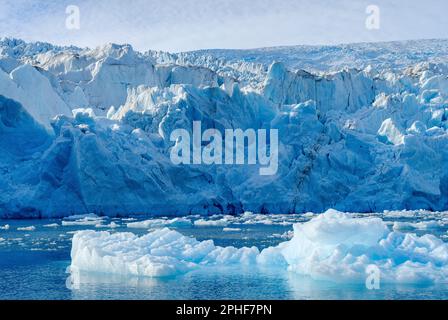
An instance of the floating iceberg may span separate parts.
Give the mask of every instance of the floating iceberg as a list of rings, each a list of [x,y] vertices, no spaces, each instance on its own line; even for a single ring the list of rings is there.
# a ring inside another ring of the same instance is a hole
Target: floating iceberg
[[[93,214],[89,214],[85,215],[76,215],[69,217],[65,218],[62,222],[62,226],[94,226],[102,223],[104,218]]]
[[[281,252],[288,265],[289,270],[321,280],[338,281],[364,281],[366,277],[366,268],[370,265],[376,265],[381,272],[381,281],[386,282],[407,283],[448,282],[448,244],[432,235],[425,235],[421,237],[413,234],[390,231],[385,223],[380,218],[354,218],[350,215],[330,210],[324,214],[315,218],[308,223],[294,225],[294,238],[289,242],[280,245]]]
[[[186,218],[176,218],[172,219],[152,219],[143,221],[127,223],[127,227],[129,228],[146,229],[154,228],[167,227],[172,227],[191,226],[192,224],[191,220]]]
[[[112,222],[108,224],[104,224],[100,223],[95,225],[95,228],[105,228],[114,229],[120,227],[118,224],[112,221]]]
[[[75,234],[73,238],[71,272],[85,271],[126,275],[156,277],[173,276],[191,271],[202,266],[238,264],[253,264],[259,252],[257,248],[246,248],[238,249],[231,247],[224,248],[215,246],[212,240],[200,242],[192,238],[184,236],[177,232],[164,228],[152,232],[139,238],[131,233],[119,233],[111,234],[107,232],[82,231]]]
[[[393,283],[448,283],[448,244],[432,235],[420,236],[390,231],[385,222],[376,217],[356,218],[349,214],[330,210],[308,222],[294,225],[294,234],[291,240],[274,247],[270,247],[260,252],[257,248],[216,247],[212,241],[198,241],[166,228],[157,230],[141,237],[128,233],[115,233],[88,231],[77,232],[73,238],[71,272],[81,271],[136,276],[161,277],[178,275],[201,268],[250,265],[287,270],[316,279],[338,282],[365,282],[367,266],[376,265],[381,273],[381,281]]]
[[[19,231],[35,231],[36,229],[36,227],[34,226],[30,226],[26,227],[20,227],[16,229]]]
[[[51,223],[53,224],[49,224],[43,225],[43,227],[48,228],[58,228],[59,226],[59,224],[57,223]]]
[[[225,219],[215,220],[211,220],[199,219],[194,222],[194,225],[198,227],[226,227],[229,225],[229,221]]]
[[[224,227],[223,230],[223,232],[241,232],[241,229],[239,228],[232,228]]]

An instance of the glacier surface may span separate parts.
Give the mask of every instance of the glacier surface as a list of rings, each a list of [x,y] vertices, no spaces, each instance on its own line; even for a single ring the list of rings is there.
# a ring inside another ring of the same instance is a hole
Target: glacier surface
[[[286,270],[318,280],[337,282],[364,283],[369,266],[373,265],[379,269],[381,282],[388,283],[430,284],[448,282],[448,244],[433,235],[418,236],[415,234],[390,231],[386,223],[379,217],[355,217],[351,214],[330,210],[307,222],[295,224],[293,238],[275,247],[268,247],[260,252],[258,248],[217,247],[212,240],[200,241],[167,228],[158,229],[140,237],[132,233],[117,233],[86,231],[79,231],[74,235],[72,243],[72,261],[69,269],[75,282],[79,272],[114,274],[122,276],[155,277],[163,277],[180,275],[195,270],[209,270],[218,268],[235,266],[240,268],[244,266],[266,268],[277,270]]]
[[[54,46],[44,43],[28,43],[14,39],[1,39],[0,48],[0,217],[57,217],[90,213],[110,216],[136,214],[167,215],[262,213],[285,213],[322,212],[330,208],[355,212],[376,212],[386,210],[421,209],[444,211],[448,208],[448,40],[435,40],[325,47],[295,47],[234,51],[216,50],[174,54],[159,52],[138,53],[131,46],[110,44],[94,49]],[[204,128],[227,129],[279,129],[279,172],[274,176],[260,176],[257,166],[174,166],[168,157],[171,149],[170,132],[181,127],[191,132],[193,121],[201,121]]]

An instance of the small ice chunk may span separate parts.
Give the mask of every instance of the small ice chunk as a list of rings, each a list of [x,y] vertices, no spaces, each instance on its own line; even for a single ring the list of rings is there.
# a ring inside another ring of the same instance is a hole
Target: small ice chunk
[[[315,214],[312,212],[308,212],[302,215],[307,218],[310,218],[314,217]]]
[[[101,218],[98,215],[91,213],[90,214],[76,215],[69,216],[64,218],[64,220],[72,221],[88,219],[91,220],[96,220]]]
[[[106,225],[100,224],[95,225],[96,228],[107,228],[114,229],[119,227],[120,226],[116,223],[112,221],[111,223]]]
[[[165,227],[180,227],[191,226],[192,224],[191,220],[190,220],[186,218],[175,218],[170,220],[164,219],[152,219],[143,221],[127,223],[127,228],[144,229],[160,228]]]
[[[239,232],[242,230],[239,228],[223,228],[223,232]]]
[[[292,231],[288,231],[281,234],[272,234],[271,238],[279,238],[289,240],[293,238],[294,234],[294,232]]]
[[[34,226],[29,226],[27,227],[20,227],[16,229],[19,231],[35,231],[36,227]]]
[[[59,224],[55,223],[51,224],[42,225],[44,226],[42,227],[51,228],[55,228],[59,227]]]
[[[62,221],[62,226],[94,226],[98,224],[103,223],[102,222],[104,218],[93,214],[90,214],[86,215],[80,215],[74,216],[67,218]]]
[[[410,230],[422,230],[437,229],[443,226],[443,224],[442,223],[437,221],[432,220],[430,221],[423,221],[414,223],[408,222],[394,222],[393,226],[393,230],[396,231],[403,230],[401,231]]]
[[[194,224],[197,227],[225,227],[229,225],[229,223],[226,219],[214,220],[209,220],[201,219],[195,221]]]

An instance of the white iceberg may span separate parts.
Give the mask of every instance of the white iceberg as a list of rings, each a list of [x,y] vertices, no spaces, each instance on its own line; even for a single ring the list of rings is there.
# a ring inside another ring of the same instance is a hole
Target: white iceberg
[[[199,219],[194,222],[194,225],[197,227],[226,227],[229,225],[229,221],[225,219],[213,220]]]
[[[231,228],[225,227],[224,229],[223,227],[223,232],[239,232],[242,230],[239,228]]]
[[[439,221],[431,220],[427,221],[424,221],[412,223],[410,222],[394,222],[393,226],[393,230],[396,231],[417,230],[425,230],[438,229],[444,226],[443,222]]]
[[[171,276],[184,273],[200,267],[221,264],[250,264],[254,262],[259,252],[257,248],[246,248],[238,249],[231,247],[216,247],[212,241],[206,241],[200,242],[192,238],[186,237],[175,231],[166,228],[159,229],[141,237],[135,235],[131,233],[119,233],[111,234],[107,232],[81,231],[77,233],[73,237],[71,272],[85,271],[125,275],[158,277]]]
[[[127,227],[130,228],[143,229],[147,229],[165,227],[180,227],[191,226],[192,224],[191,220],[187,218],[175,218],[173,219],[151,219],[143,221],[133,222],[127,223]]]
[[[50,228],[58,228],[59,226],[59,224],[55,223],[51,223],[53,224],[47,224],[43,225],[43,227]]]
[[[425,235],[421,237],[413,234],[394,232],[389,231],[386,224],[379,218],[353,218],[348,214],[329,210],[328,212],[304,224],[298,224],[294,226],[294,236],[291,241],[280,245],[281,252],[288,265],[289,270],[321,280],[356,282],[364,281],[366,277],[366,268],[370,265],[375,265],[380,269],[382,282],[409,283],[436,282],[448,282],[448,245],[433,235]]]
[[[86,215],[76,215],[68,217],[67,217],[61,222],[62,226],[68,226],[66,227],[75,226],[95,226],[101,224],[105,218],[104,217],[100,217],[94,214],[88,214]]]
[[[34,226],[30,226],[26,227],[18,227],[17,230],[20,231],[35,231],[36,229],[36,227]]]
[[[115,229],[120,227],[120,225],[113,221],[112,222],[108,224],[104,224],[100,223],[95,225],[95,228],[104,228]]]
[[[380,218],[357,218],[345,213],[330,210],[310,221],[294,225],[294,237],[276,247],[269,247],[261,252],[256,248],[216,247],[212,241],[198,241],[166,228],[157,230],[141,237],[128,233],[119,233],[111,234],[107,232],[81,231],[76,233],[73,238],[71,272],[83,271],[138,276],[159,277],[179,275],[200,268],[252,265],[287,270],[316,279],[338,282],[365,282],[367,266],[375,265],[380,269],[382,282],[399,283],[448,283],[448,244],[432,235],[419,236],[391,231]]]

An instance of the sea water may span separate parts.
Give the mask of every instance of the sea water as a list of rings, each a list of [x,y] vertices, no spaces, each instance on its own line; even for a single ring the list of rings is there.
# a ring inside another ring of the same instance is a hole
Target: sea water
[[[160,299],[448,299],[448,284],[381,284],[380,290],[369,290],[364,283],[336,283],[329,281],[317,281],[280,268],[249,267],[244,265],[201,269],[195,270],[182,275],[158,278],[124,276],[107,274],[79,272],[75,283],[67,270],[71,263],[70,253],[74,233],[81,230],[103,230],[111,233],[120,232],[131,232],[141,236],[148,233],[148,228],[129,228],[128,224],[150,219],[141,217],[130,220],[126,218],[99,218],[100,222],[83,219],[67,221],[58,219],[44,220],[0,220],[0,299],[145,299],[149,300]],[[291,234],[293,223],[308,221],[311,216],[270,216],[262,219],[259,215],[237,223],[224,226],[220,223],[207,223],[207,221],[223,221],[215,217],[206,219],[195,217],[197,224],[172,223],[170,227],[184,235],[193,237],[200,241],[213,240],[217,246],[251,247],[256,246],[261,250],[286,241]],[[390,215],[381,217],[391,226],[398,221],[404,231],[420,234],[432,234],[447,242],[447,224],[439,223],[436,227],[432,227],[432,221],[443,221],[446,217],[433,214],[430,222],[428,216],[414,215]],[[420,226],[411,230],[406,230],[409,225]]]

